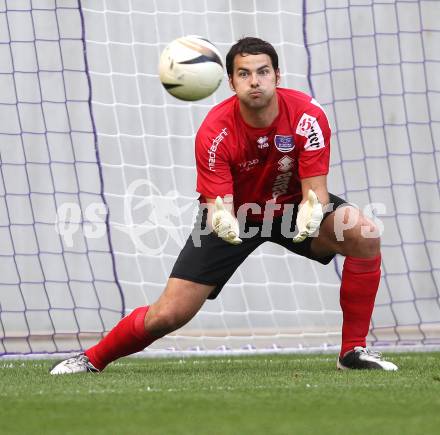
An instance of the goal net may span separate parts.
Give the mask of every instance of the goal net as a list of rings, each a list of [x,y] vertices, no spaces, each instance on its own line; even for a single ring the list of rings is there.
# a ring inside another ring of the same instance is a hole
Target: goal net
[[[122,317],[136,307],[154,302],[162,291],[175,260],[191,228],[198,200],[195,190],[194,134],[210,107],[231,95],[226,79],[213,97],[194,103],[183,103],[166,94],[158,81],[157,67],[160,52],[171,39],[188,34],[204,35],[225,55],[231,44],[243,36],[258,36],[271,42],[279,52],[283,86],[309,92],[325,107],[333,132],[329,191],[354,203],[383,223],[383,274],[369,337],[369,344],[418,346],[440,343],[439,269],[440,265],[440,209],[439,180],[440,104],[440,2],[427,0],[279,0],[269,1],[253,0],[149,0],[0,0],[0,354],[30,354],[75,352],[94,343]],[[182,329],[154,343],[147,353],[179,351],[306,350],[338,347],[340,340],[341,314],[339,304],[340,258],[326,267],[291,254],[276,245],[264,244],[241,266],[216,300],[206,302],[196,317]]]

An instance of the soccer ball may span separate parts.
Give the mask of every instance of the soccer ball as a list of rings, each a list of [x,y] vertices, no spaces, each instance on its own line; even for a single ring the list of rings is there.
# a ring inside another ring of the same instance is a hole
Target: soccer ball
[[[193,101],[202,99],[212,94],[219,86],[223,77],[223,66],[220,53],[214,45],[206,39],[195,35],[190,35],[173,40],[163,51],[160,58],[159,69],[160,81],[169,94],[177,98],[186,101]]]

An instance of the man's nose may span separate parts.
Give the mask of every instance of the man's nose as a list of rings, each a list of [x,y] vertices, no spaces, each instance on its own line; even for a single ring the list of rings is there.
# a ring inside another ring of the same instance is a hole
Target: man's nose
[[[259,86],[259,82],[257,73],[252,73],[251,78],[251,86],[254,87],[255,87]]]

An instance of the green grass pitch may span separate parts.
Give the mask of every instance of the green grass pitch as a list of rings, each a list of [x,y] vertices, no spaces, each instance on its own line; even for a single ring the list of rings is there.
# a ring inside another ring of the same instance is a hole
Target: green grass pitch
[[[387,356],[401,367],[398,372],[390,373],[376,371],[348,372],[335,371],[335,355],[282,355],[157,359],[126,358],[109,366],[103,374],[49,376],[47,371],[54,362],[49,360],[0,360],[0,431],[1,435],[18,434],[140,434],[181,435],[190,434],[215,435],[338,434],[428,435],[440,433],[440,353],[407,353]]]

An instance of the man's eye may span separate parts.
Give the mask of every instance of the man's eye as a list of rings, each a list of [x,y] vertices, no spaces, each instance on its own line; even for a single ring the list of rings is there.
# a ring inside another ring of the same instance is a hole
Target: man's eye
[[[241,71],[243,72],[239,72],[239,77],[245,78],[246,76],[247,78],[247,72]]]

